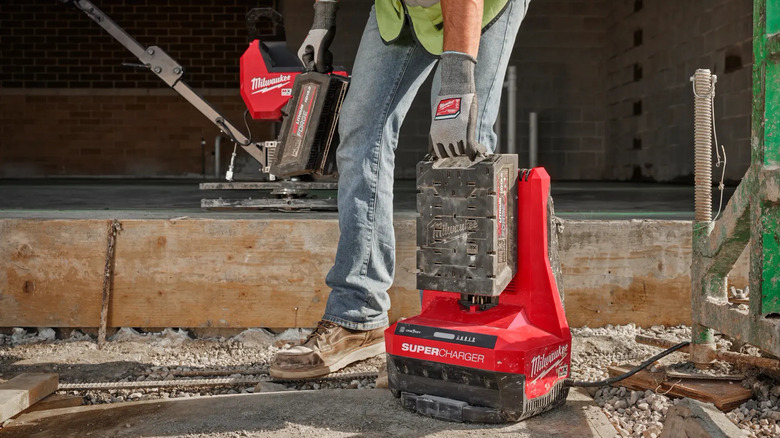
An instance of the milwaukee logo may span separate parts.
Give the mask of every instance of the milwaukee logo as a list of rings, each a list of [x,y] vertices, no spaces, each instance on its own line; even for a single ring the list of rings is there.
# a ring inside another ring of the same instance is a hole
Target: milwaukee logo
[[[568,352],[568,345],[563,344],[553,351],[543,355],[538,355],[531,359],[531,371],[530,375],[533,377],[538,375],[537,379],[542,377],[548,373],[550,369],[556,366],[561,360],[567,356]]]
[[[438,228],[435,224],[433,234],[434,239],[438,239],[442,240],[452,236],[462,234],[467,232],[467,227],[465,223],[452,225],[445,225],[440,222],[436,225],[440,225]]]
[[[456,118],[460,114],[461,98],[451,98],[449,99],[445,99],[439,102],[435,115],[434,119],[439,120]]]
[[[256,77],[251,79],[251,86],[252,94],[265,93],[274,89],[280,88],[289,83],[291,79],[291,75],[282,75],[272,78]]]
[[[448,109],[453,106],[457,103],[457,101],[453,99],[454,100],[450,100],[444,101],[440,104],[439,109],[442,110]]]
[[[444,243],[460,238],[465,237],[467,233],[476,231],[478,227],[477,221],[473,220],[468,220],[464,222],[449,225],[439,220],[434,220],[429,225],[430,235],[429,242]]]

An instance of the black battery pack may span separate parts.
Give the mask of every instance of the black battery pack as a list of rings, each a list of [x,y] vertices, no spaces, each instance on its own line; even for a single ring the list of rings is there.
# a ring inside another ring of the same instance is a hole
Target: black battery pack
[[[271,173],[280,177],[287,177],[313,174],[318,175],[329,175],[336,172],[335,154],[339,141],[337,128],[340,109],[348,89],[349,79],[343,76],[323,74],[315,72],[306,72],[297,76],[294,83],[290,100],[283,111],[284,115],[274,162],[271,166]]]
[[[472,295],[496,296],[501,294],[516,272],[517,234],[516,230],[517,188],[517,156],[497,154],[466,168],[437,168],[432,161],[423,161],[417,164],[417,248],[417,288],[422,289],[455,292]]]

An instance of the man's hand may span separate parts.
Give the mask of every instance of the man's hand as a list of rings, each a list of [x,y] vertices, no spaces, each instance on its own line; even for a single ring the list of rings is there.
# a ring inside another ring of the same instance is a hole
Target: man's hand
[[[476,61],[473,57],[467,54],[458,52],[444,52],[441,57],[441,88],[433,116],[430,132],[430,142],[433,153],[438,159],[467,155],[472,161],[480,157],[485,157],[487,153],[486,147],[476,141],[476,125],[478,114],[478,110],[474,72]]]
[[[328,49],[335,35],[335,22],[338,3],[333,0],[319,0],[314,5],[315,12],[314,17],[313,24],[308,34],[298,52],[298,56],[307,70],[315,70],[322,73],[329,73],[332,69],[332,54]]]

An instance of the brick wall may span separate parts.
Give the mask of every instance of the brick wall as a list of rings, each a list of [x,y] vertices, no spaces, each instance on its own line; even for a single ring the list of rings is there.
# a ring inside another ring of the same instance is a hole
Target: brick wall
[[[138,62],[131,54],[81,11],[56,1],[40,0],[4,0],[0,5],[0,36],[2,43],[0,50],[0,88],[166,88],[165,84],[153,75],[140,73],[130,68],[121,66],[122,62]],[[95,4],[144,46],[158,45],[185,67],[188,81],[195,88],[234,88],[238,78],[238,57],[246,50],[247,38],[245,14],[252,8],[272,5],[275,0],[229,0],[216,2],[208,0],[173,0],[162,2],[150,0],[96,0]]]
[[[517,149],[522,165],[527,165],[528,112],[539,114],[539,160],[557,180],[688,180],[692,172],[692,99],[688,78],[697,67],[710,67],[719,76],[717,102],[719,135],[728,148],[729,179],[739,179],[749,161],[751,3],[745,0],[642,1],[638,0],[533,0],[510,61],[518,73]],[[153,75],[121,67],[121,61],[135,61],[130,54],[81,12],[48,0],[7,0],[0,3],[0,177],[78,175],[179,176],[201,173],[200,137],[206,137],[210,149],[217,129]],[[221,108],[239,126],[243,105],[238,94],[238,59],[247,46],[245,14],[251,8],[272,5],[276,0],[183,1],[102,0],[95,2],[143,45],[159,45],[186,67],[186,80]],[[430,92],[428,84],[420,91],[401,131],[396,170],[398,177],[414,177],[414,165],[426,153]],[[350,69],[372,1],[368,0],[342,0],[334,51],[335,62]],[[312,18],[311,0],[283,0],[287,38],[294,50],[306,34]],[[256,138],[271,138],[269,125],[255,124]],[[642,30],[641,43],[635,46],[636,30]]]
[[[138,62],[132,55],[82,12],[54,1],[36,0],[32,1],[6,0],[0,4],[0,161],[0,177],[99,175],[148,177],[197,175],[202,172],[201,138],[206,138],[208,166],[213,162],[213,141],[219,130],[153,74],[121,66],[122,62]],[[158,2],[154,1],[104,0],[94,2],[142,45],[160,45],[185,68],[185,79],[239,126],[245,106],[238,93],[238,61],[247,44],[246,13],[250,8],[274,5],[274,0],[232,0],[216,2],[203,0]],[[255,137],[271,138],[270,125],[263,123],[252,123]],[[230,152],[226,146],[221,153],[223,164],[229,159]]]
[[[0,177],[100,175],[149,177],[199,175],[203,168],[202,138],[206,140],[207,175],[213,175],[213,143],[218,130],[194,108],[172,91],[153,89],[141,94],[134,90],[106,90],[84,89],[55,94],[50,90],[29,90],[15,94],[3,94],[0,117]],[[239,122],[245,108],[242,99],[232,90],[211,90],[206,96],[213,104],[222,109],[229,119]],[[253,125],[256,136],[270,135],[267,125],[257,123]],[[227,163],[232,152],[224,141],[220,156],[221,163]]]

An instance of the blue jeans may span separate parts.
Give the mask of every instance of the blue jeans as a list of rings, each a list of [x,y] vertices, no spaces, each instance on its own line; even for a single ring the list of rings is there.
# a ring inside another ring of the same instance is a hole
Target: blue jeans
[[[437,60],[426,54],[421,46],[410,38],[388,45],[381,40],[374,11],[372,7],[356,57],[349,91],[341,111],[339,130],[341,142],[337,152],[339,179],[338,199],[340,236],[335,262],[325,280],[331,290],[323,319],[354,330],[370,330],[388,325],[387,313],[391,303],[387,291],[393,282],[395,266],[395,238],[393,224],[393,195],[394,161],[400,127],[417,91],[437,64]],[[496,135],[493,129],[498,113],[505,72],[520,24],[525,15],[530,0],[510,0],[503,14],[482,36],[475,73],[480,118],[477,128],[477,139],[491,151],[495,149]],[[440,75],[437,68],[433,83],[431,99],[433,107],[440,88]]]

